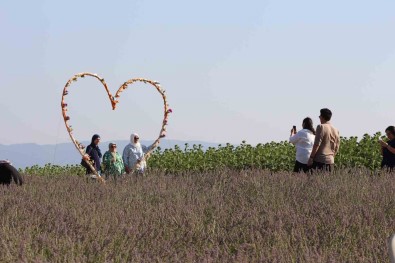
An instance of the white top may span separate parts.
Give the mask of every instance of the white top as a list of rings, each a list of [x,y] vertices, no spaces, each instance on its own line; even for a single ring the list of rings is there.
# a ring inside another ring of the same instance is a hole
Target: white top
[[[307,164],[314,144],[315,136],[311,131],[307,129],[303,129],[298,132],[294,135],[290,137],[289,142],[295,145],[296,147],[296,160],[299,162],[303,164]]]

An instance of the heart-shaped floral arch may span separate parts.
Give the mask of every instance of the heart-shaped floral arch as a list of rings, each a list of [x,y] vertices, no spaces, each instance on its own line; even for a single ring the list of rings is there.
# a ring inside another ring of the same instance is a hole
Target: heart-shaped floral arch
[[[74,76],[68,80],[63,90],[62,98],[61,102],[62,114],[67,131],[72,141],[76,148],[90,168],[95,174],[102,183],[104,180],[98,173],[94,167],[89,157],[85,152],[85,147],[78,141],[77,141],[73,135],[73,129],[70,123],[70,117],[67,113],[68,109],[67,110],[68,103],[66,103],[66,97],[68,94],[68,90],[73,82],[77,81],[79,78],[83,78],[89,76],[97,79],[101,82],[105,89],[111,103],[113,111],[114,110],[119,102],[120,94],[129,87],[128,86],[136,82],[142,82],[146,84],[150,84],[151,86],[155,87],[162,97],[164,105],[164,115],[160,132],[158,137],[155,141],[151,146],[145,155],[144,159],[147,160],[150,156],[153,151],[160,143],[160,139],[166,137],[166,127],[168,123],[168,115],[173,112],[169,107],[165,93],[165,90],[161,88],[160,83],[158,82],[142,78],[130,79],[122,84],[114,96],[110,92],[106,83],[104,79],[100,77],[96,74],[85,72],[74,75]],[[136,169],[137,163],[136,166],[132,170]]]

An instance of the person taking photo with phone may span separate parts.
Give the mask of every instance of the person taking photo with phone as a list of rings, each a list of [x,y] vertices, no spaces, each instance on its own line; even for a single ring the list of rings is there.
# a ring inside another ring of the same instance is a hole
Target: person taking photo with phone
[[[383,169],[387,169],[387,171],[391,172],[395,170],[395,128],[394,126],[390,126],[385,130],[387,138],[389,139],[388,142],[382,141],[384,140],[379,140],[379,142],[381,146],[381,152],[383,157],[382,161],[381,166]]]
[[[302,125],[303,129],[297,132],[296,130],[296,126],[293,127],[289,140],[289,142],[295,145],[296,149],[296,159],[294,168],[294,172],[298,173],[304,171],[302,172],[307,172],[309,168],[307,164],[312,150],[315,138],[315,131],[313,126],[313,122],[311,118],[308,117],[303,120]]]

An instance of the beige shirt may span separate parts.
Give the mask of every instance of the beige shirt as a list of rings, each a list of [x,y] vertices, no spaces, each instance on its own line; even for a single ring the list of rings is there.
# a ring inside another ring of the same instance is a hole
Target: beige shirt
[[[334,164],[334,156],[338,153],[340,144],[340,138],[339,131],[328,122],[327,123],[318,125],[316,131],[314,146],[319,146],[313,161],[328,164]]]

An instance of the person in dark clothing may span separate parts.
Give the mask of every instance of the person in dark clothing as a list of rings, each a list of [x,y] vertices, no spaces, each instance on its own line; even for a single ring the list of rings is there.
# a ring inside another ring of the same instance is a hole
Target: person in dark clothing
[[[389,126],[385,131],[387,136],[389,140],[390,141],[386,142],[379,140],[379,142],[381,146],[381,150],[383,158],[382,160],[381,167],[384,169],[386,169],[391,172],[395,170],[395,127],[393,126]]]
[[[96,134],[92,136],[91,144],[87,147],[86,152],[86,154],[88,154],[90,158],[91,161],[93,161],[93,165],[97,172],[99,173],[101,169],[101,162],[102,154],[100,149],[98,146],[98,145],[100,142],[100,136]],[[89,168],[86,169],[86,174],[91,174],[94,172]]]
[[[8,161],[0,161],[0,184],[3,184],[10,185],[12,180],[18,185],[22,185],[23,183],[22,177],[16,168],[11,165]]]

